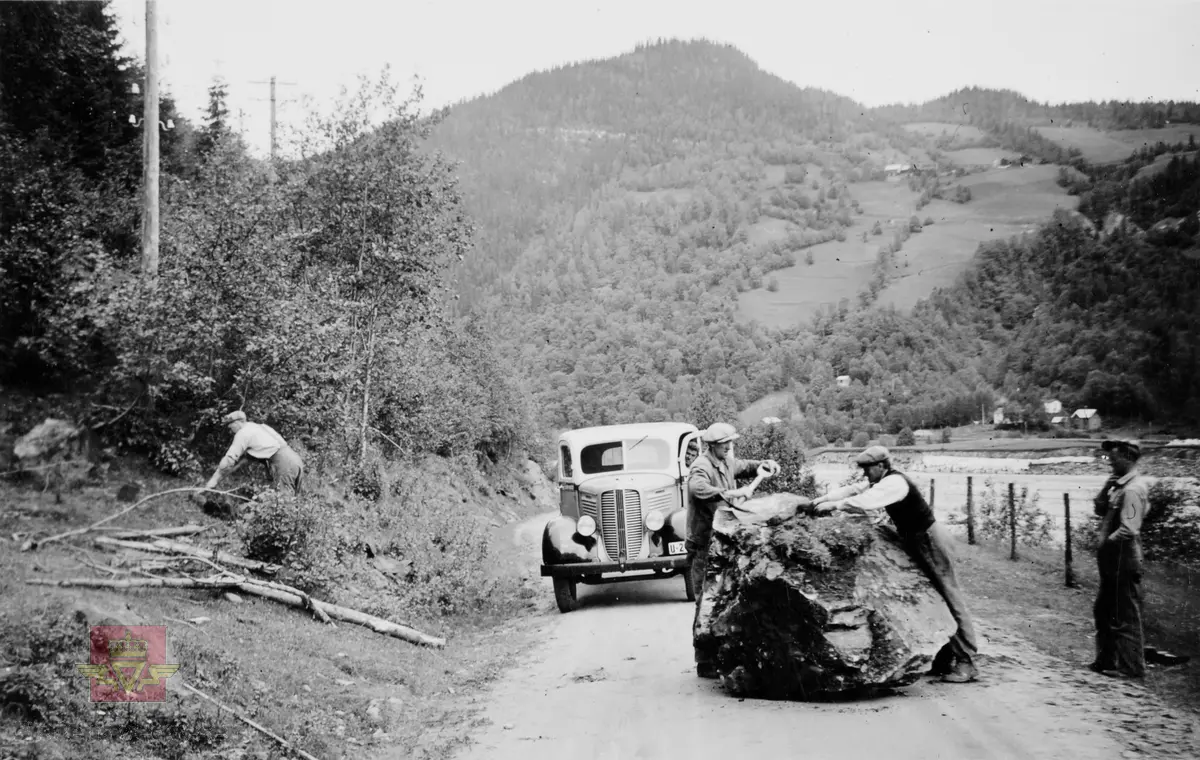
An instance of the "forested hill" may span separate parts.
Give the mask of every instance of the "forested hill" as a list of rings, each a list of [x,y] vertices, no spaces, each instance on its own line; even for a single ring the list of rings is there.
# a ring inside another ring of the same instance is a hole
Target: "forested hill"
[[[546,428],[673,418],[705,423],[779,391],[780,409],[811,445],[914,426],[961,425],[1005,400],[1010,411],[1039,408],[1042,395],[1129,416],[1184,412],[1197,368],[1195,307],[1200,291],[1185,263],[1196,231],[1194,161],[1180,157],[1160,178],[1136,177],[1153,154],[1069,180],[1086,216],[1062,216],[1040,235],[989,246],[963,282],[906,314],[841,305],[807,326],[779,332],[734,320],[738,293],[763,287],[772,270],[796,264],[810,246],[845,238],[859,212],[860,181],[880,179],[884,164],[905,160],[917,137],[893,120],[949,118],[936,109],[906,114],[864,110],[846,98],[781,82],[734,49],[706,42],[669,42],[645,46],[615,59],[587,62],[531,75],[492,95],[453,107],[430,142],[458,161],[465,204],[477,226],[475,249],[457,273],[461,308],[492,325],[501,352],[531,396]],[[1007,116],[1027,116],[1024,98],[980,90],[976,115],[992,140],[1039,139]],[[1146,232],[1098,236],[1111,211],[1123,212]],[[1148,307],[1149,293],[1167,286],[1172,306]],[[1147,230],[1175,213],[1166,234]],[[1107,312],[1098,294],[1121,295]],[[850,375],[848,389],[833,382],[837,375]],[[1150,209],[1147,193],[1167,200]]]
[[[528,75],[490,96],[455,105],[435,132],[432,144],[462,162],[463,192],[478,226],[480,254],[464,264],[460,282],[462,295],[471,302],[507,271],[535,236],[571,220],[577,210],[593,202],[592,194],[610,184],[641,190],[690,187],[718,161],[740,157],[778,164],[803,162],[816,143],[841,145],[860,127],[863,109],[851,100],[820,89],[800,88],[766,72],[736,48],[702,41],[668,41],[643,46],[621,57],[578,63]]]
[[[530,75],[493,95],[455,107],[434,134],[433,144],[461,162],[462,192],[477,225],[476,251],[458,272],[463,305],[487,313],[552,426],[688,413],[700,381],[731,405],[742,405],[777,387],[779,372],[765,373],[767,341],[763,330],[733,323],[737,290],[761,285],[764,272],[793,264],[801,247],[836,237],[849,223],[853,208],[845,190],[848,176],[881,169],[887,142],[874,135],[854,102],[821,90],[799,88],[763,71],[738,50],[708,42],[671,42],[644,46],[616,59],[588,62]]]

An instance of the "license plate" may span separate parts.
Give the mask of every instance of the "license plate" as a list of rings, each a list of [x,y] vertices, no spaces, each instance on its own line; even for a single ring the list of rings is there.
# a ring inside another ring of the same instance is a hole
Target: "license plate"
[[[667,543],[667,550],[668,554],[682,554],[686,553],[684,541],[673,541]]]

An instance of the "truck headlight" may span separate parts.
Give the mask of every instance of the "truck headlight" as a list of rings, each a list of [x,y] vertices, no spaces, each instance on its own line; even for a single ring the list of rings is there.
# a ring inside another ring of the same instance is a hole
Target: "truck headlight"
[[[646,515],[644,523],[647,530],[654,532],[662,529],[665,523],[665,516],[661,510],[652,510]]]
[[[584,537],[590,537],[595,533],[597,528],[595,520],[590,515],[584,515],[578,519],[577,528],[577,533]]]

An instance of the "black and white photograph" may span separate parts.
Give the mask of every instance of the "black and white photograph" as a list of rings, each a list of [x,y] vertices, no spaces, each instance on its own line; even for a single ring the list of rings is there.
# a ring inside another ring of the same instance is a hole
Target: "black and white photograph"
[[[447,0],[0,0],[0,760],[735,760],[754,757],[818,760],[1181,760],[1200,757],[1200,0],[864,0],[860,2]]]

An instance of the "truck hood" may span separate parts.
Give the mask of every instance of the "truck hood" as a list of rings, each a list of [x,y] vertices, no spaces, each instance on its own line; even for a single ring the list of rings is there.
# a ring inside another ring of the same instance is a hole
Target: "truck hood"
[[[598,475],[593,476],[581,482],[578,487],[582,493],[599,494],[605,491],[621,489],[635,489],[642,492],[653,491],[674,486],[677,480],[670,475],[659,472],[624,472]]]

